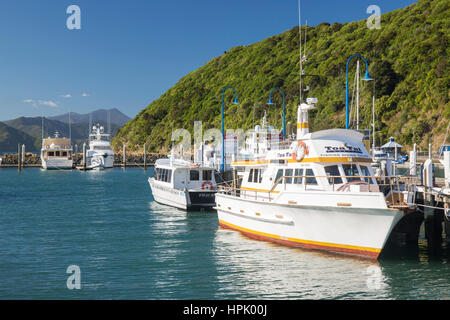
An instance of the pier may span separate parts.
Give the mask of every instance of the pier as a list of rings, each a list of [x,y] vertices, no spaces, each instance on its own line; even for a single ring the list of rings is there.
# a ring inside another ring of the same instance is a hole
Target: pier
[[[153,167],[156,159],[167,157],[167,154],[155,153],[144,153],[146,154],[131,153],[127,152],[125,158],[122,153],[115,154],[114,167],[124,167],[124,160],[126,164],[126,167],[147,169],[149,167]],[[41,164],[40,155],[33,153],[22,153],[22,147],[21,145],[20,150],[21,155],[18,157],[18,153],[12,154],[3,154],[0,168],[14,168],[22,170],[28,168],[40,168]],[[74,164],[74,168],[83,165],[83,153],[73,153]],[[20,161],[17,161],[19,157]]]

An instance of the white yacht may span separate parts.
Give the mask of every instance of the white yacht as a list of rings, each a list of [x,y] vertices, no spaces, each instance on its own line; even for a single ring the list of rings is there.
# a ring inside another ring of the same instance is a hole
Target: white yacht
[[[397,184],[397,190],[390,184],[379,186],[370,166],[372,160],[362,140],[364,135],[354,130],[336,129],[326,130],[310,133],[308,122],[308,110],[313,109],[317,99],[308,97],[307,102],[298,106],[297,134],[296,139],[287,146],[285,142],[281,143],[281,147],[272,146],[265,155],[251,159],[237,160],[231,163],[233,168],[239,169],[242,182],[238,188],[220,187],[215,197],[219,223],[222,227],[235,230],[253,238],[270,241],[286,245],[343,253],[377,259],[393,228],[408,210],[413,195]]]
[[[70,139],[66,138],[60,138],[58,131],[53,138],[49,137],[45,139],[43,139],[41,151],[41,165],[43,169],[72,169],[73,165],[72,151],[72,147],[70,144]]]
[[[154,198],[158,203],[164,204],[186,210],[206,209],[210,209],[215,206],[215,195],[217,188],[215,175],[216,171],[213,166],[208,165],[208,163],[214,164],[207,159],[198,163],[181,159],[176,159],[173,151],[169,158],[156,160],[155,165],[155,173],[154,177],[148,179],[149,184]]]
[[[88,169],[98,169],[113,168],[114,162],[114,152],[111,148],[110,143],[110,134],[104,132],[104,127],[97,124],[92,127],[92,131],[89,136],[89,148],[86,153],[87,155],[87,161],[86,165]]]

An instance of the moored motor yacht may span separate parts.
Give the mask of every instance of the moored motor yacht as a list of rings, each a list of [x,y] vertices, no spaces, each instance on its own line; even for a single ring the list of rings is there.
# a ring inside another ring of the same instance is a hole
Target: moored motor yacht
[[[41,165],[43,169],[72,169],[73,165],[72,150],[70,143],[70,139],[66,138],[60,138],[58,132],[56,132],[53,138],[49,137],[45,139],[43,139],[40,157],[41,157]]]
[[[271,147],[265,156],[250,160],[246,159],[234,161],[231,166],[241,171],[242,182],[238,188],[221,187],[216,195],[216,206],[219,223],[222,227],[236,230],[253,238],[275,242],[286,245],[336,252],[367,257],[377,259],[392,230],[409,208],[407,204],[411,199],[412,193],[403,192],[404,188],[388,189],[378,184],[370,165],[372,160],[363,142],[363,134],[353,130],[337,129],[325,130],[309,133],[308,110],[314,109],[317,98],[308,98],[306,103],[301,103],[298,108],[297,135],[287,148],[283,142],[282,148]]]
[[[92,131],[89,136],[89,148],[87,151],[87,169],[97,169],[99,170],[109,168],[113,168],[114,162],[114,152],[111,148],[110,141],[110,134],[104,132],[104,127],[97,124],[92,127]]]

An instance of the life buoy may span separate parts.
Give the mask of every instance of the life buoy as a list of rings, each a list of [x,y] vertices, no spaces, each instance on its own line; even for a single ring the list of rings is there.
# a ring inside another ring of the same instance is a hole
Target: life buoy
[[[46,145],[46,149],[49,149],[49,145]]]
[[[203,191],[204,190],[208,187],[206,186],[209,186],[209,190],[213,190],[213,184],[209,181],[205,181],[201,184],[203,185],[201,187]]]
[[[298,143],[297,147],[295,149],[292,153],[292,159],[299,162],[303,160],[304,156],[308,154],[308,149],[305,143],[304,142],[299,140]]]

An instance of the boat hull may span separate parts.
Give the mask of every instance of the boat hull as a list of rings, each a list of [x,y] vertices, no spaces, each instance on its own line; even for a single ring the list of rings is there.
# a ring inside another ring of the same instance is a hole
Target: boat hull
[[[163,183],[158,182],[151,178],[149,178],[149,184],[154,198],[156,202],[185,210],[211,210],[215,205],[215,191],[203,190],[181,190],[175,189]]]
[[[393,228],[402,217],[402,213],[398,210],[384,209],[348,208],[289,205],[248,200],[239,197],[220,194],[216,194],[216,200],[219,223],[222,227],[235,230],[255,239],[269,241],[284,245],[364,257],[371,259],[377,259],[383,248]]]
[[[114,154],[110,153],[101,153],[89,151],[87,155],[89,160],[88,161],[88,166],[92,168],[92,169],[96,168],[101,167],[101,169],[113,168],[114,166]]]
[[[48,170],[59,170],[63,169],[65,170],[69,170],[73,168],[73,161],[71,158],[70,160],[66,159],[51,159],[45,160],[41,159],[42,167],[43,169]]]

